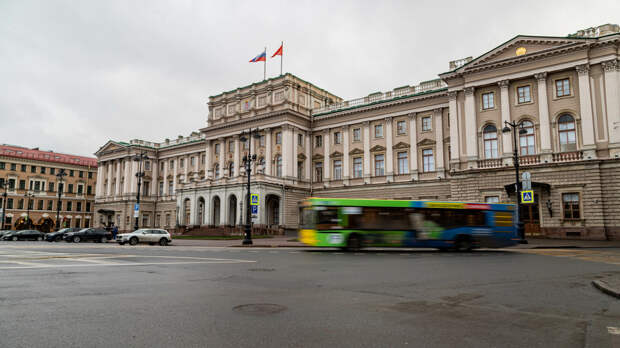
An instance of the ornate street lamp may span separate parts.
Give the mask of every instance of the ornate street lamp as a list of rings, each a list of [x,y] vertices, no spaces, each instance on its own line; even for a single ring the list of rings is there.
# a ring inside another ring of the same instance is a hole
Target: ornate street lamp
[[[32,225],[29,214],[30,212],[30,206],[31,200],[34,196],[35,198],[35,193],[31,192],[28,192],[24,194],[24,197],[27,197],[27,218],[26,216],[27,222],[27,229],[31,229],[31,225]]]
[[[246,210],[246,222],[244,230],[245,234],[244,239],[242,243],[244,245],[252,245],[251,226],[251,167],[251,163],[257,161],[257,154],[251,155],[251,143],[250,139],[253,137],[257,139],[261,137],[258,133],[259,129],[258,128],[254,130],[251,129],[247,132],[242,132],[241,134],[240,141],[245,143],[247,141],[248,154],[243,157],[243,162],[247,179]]]
[[[133,160],[138,162],[138,172],[135,174],[138,179],[136,199],[136,203],[139,211],[140,199],[140,195],[142,179],[145,175],[145,173],[143,170],[143,161],[149,159],[145,152],[141,152],[141,153],[134,156]],[[139,226],[139,214],[136,213],[134,226],[134,230],[138,230]]]
[[[501,132],[505,133],[512,132],[513,138],[513,145],[514,149],[513,154],[513,159],[516,177],[516,190],[515,188],[516,196],[516,200],[517,208],[516,213],[517,231],[521,240],[520,239],[520,243],[525,244],[527,243],[524,236],[524,226],[521,220],[520,215],[521,210],[520,197],[521,187],[520,183],[519,168],[519,158],[517,138],[517,129],[519,134],[526,134],[527,130],[519,127],[520,125],[514,121],[510,122],[504,121],[505,125]]]
[[[9,185],[9,184],[8,180],[4,180],[0,185],[1,188],[4,188],[3,198],[2,215],[2,219],[0,225],[0,230],[4,230],[6,212],[6,208],[7,194],[7,189]]]
[[[57,232],[60,228],[60,223],[59,216],[60,212],[61,200],[62,191],[64,187],[63,179],[67,174],[64,169],[60,169],[58,173],[56,174],[58,182],[57,188],[58,192],[57,212],[56,221],[56,230]],[[61,186],[62,183],[62,188]]]

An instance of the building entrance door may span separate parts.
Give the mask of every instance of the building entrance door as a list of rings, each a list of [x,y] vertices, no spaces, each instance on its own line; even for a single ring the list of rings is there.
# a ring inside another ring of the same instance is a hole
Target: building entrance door
[[[520,216],[521,220],[524,224],[526,237],[539,236],[541,235],[540,221],[539,202],[539,195],[535,193],[534,198],[534,203],[528,204],[521,204]]]

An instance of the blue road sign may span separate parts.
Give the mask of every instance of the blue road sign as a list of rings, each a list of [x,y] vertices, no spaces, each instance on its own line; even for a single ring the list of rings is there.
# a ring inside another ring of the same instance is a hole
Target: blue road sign
[[[137,202],[134,206],[134,211],[139,211],[139,205]]]
[[[251,214],[258,214],[258,205],[252,205],[251,208]]]
[[[524,203],[534,203],[534,194],[532,190],[526,190],[521,192],[521,202]]]
[[[257,194],[251,194],[251,203],[249,204],[254,205],[259,205],[259,195]]]

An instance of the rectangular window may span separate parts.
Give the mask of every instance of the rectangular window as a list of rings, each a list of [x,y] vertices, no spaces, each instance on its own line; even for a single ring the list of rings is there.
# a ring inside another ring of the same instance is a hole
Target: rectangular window
[[[36,166],[31,166],[31,173],[36,173]]]
[[[77,187],[77,194],[83,194],[83,188],[84,186],[80,184]]]
[[[383,154],[379,154],[374,156],[375,164],[375,176],[381,176],[385,175],[384,171],[384,167],[385,163],[384,156]]]
[[[25,180],[20,180],[19,183],[19,189],[21,190],[25,190],[26,186],[25,184]]]
[[[321,162],[316,162],[315,165],[315,178],[316,182],[322,182],[323,174],[323,163]]]
[[[51,200],[49,200],[47,206],[47,210],[49,211],[53,210],[53,201]]]
[[[5,163],[4,162],[0,162],[0,169],[3,170],[5,169]]]
[[[179,161],[179,167],[182,168],[184,167],[185,163],[184,158],[181,158]]]
[[[68,184],[68,193],[73,193],[73,184]]]
[[[258,107],[261,107],[266,105],[266,96],[259,96],[257,101]]]
[[[77,212],[81,212],[82,210],[82,204],[81,202],[77,202],[76,205],[76,210]]]
[[[304,172],[303,164],[305,163],[302,161],[298,161],[297,164],[297,177],[300,181],[301,180],[304,178],[303,172]]]
[[[340,160],[334,160],[333,165],[333,176],[334,180],[341,180],[342,178],[342,161]]]
[[[37,205],[37,209],[39,210],[43,210],[43,206],[44,202],[43,200],[39,200]]]
[[[499,196],[485,196],[485,203],[489,203],[491,204],[495,203],[499,203]]]
[[[16,171],[16,165],[15,163],[11,163],[10,167],[11,169],[11,171]]]
[[[70,170],[69,176],[72,177],[74,177],[74,170]]]
[[[277,102],[282,101],[284,98],[284,93],[283,91],[279,91],[274,94],[274,101]]]
[[[91,204],[90,202],[86,202],[86,206],[85,210],[86,212],[90,212],[91,208]]]
[[[427,116],[422,118],[422,131],[431,131],[432,129],[432,120],[431,116]]]
[[[356,142],[361,141],[361,129],[359,128],[354,128],[353,131],[353,141]]]
[[[151,162],[149,161],[145,161],[145,170],[149,171],[150,169],[151,171]]]
[[[8,179],[8,183],[9,185],[8,189],[11,190],[15,190],[16,180],[11,178],[12,179]]]
[[[217,142],[214,146],[214,151],[216,155],[219,155],[220,151],[220,144],[218,143]]]
[[[303,134],[298,134],[297,139],[298,137],[298,146],[303,146]]]
[[[7,200],[7,204],[6,208],[9,209],[13,209],[13,198],[8,198]]]
[[[381,124],[374,126],[374,130],[375,138],[382,138],[383,136],[383,125]]]
[[[165,217],[165,227],[170,227],[171,218],[171,214],[166,214]]]
[[[398,121],[397,124],[397,133],[398,135],[402,135],[406,134],[406,121]]]
[[[50,168],[50,173],[51,175],[55,175],[55,168]]]
[[[23,199],[19,199],[17,206],[17,209],[24,209],[24,201]]]
[[[88,172],[88,179],[92,179],[93,175],[93,172]]]
[[[520,104],[527,103],[531,102],[531,97],[530,86],[523,86],[517,88],[518,102]]]
[[[322,147],[322,135],[318,135],[316,136],[315,137],[315,147]]]
[[[22,163],[20,170],[21,168],[21,172],[26,172],[26,165],[23,165]]]
[[[83,178],[84,172],[83,171],[79,171],[78,175],[79,173],[79,178]],[[115,166],[116,168],[116,163]]]
[[[426,172],[431,172],[435,171],[434,162],[433,150],[431,149],[426,149],[422,151],[423,159],[423,171]]]
[[[408,153],[406,152],[398,152],[397,156],[398,166],[398,174],[407,174],[408,172]]]
[[[266,140],[265,135],[260,135],[259,142],[259,146],[261,147],[265,147]]]
[[[70,201],[69,200],[66,204],[66,210],[68,211],[72,211],[72,202]]]
[[[93,186],[89,185],[87,187],[87,195],[92,195],[92,187]]]
[[[54,192],[54,185],[56,185],[52,182],[51,181],[48,185],[49,192]]]
[[[556,92],[556,96],[558,97],[567,96],[571,95],[570,85],[570,81],[567,77],[566,79],[556,80],[555,82]]]
[[[276,144],[282,144],[282,134],[281,132],[277,132],[275,135],[276,140]]]
[[[46,172],[46,167],[41,167],[40,169],[40,173],[43,174],[47,173]]]
[[[334,144],[340,144],[341,142],[341,134],[342,136],[341,132],[334,132]]]
[[[353,158],[353,176],[356,178],[361,178],[362,176],[363,161],[362,157],[357,157]]]
[[[164,182],[162,181],[160,181],[158,187],[159,185],[159,191],[158,191],[160,196],[163,196],[164,194]]]
[[[483,93],[482,96],[482,108],[483,110],[492,109],[495,107],[494,104],[494,93],[492,92],[488,92],[490,93]]]
[[[580,219],[580,193],[563,193],[562,195],[564,215],[564,219],[571,220],[575,220]]]
[[[168,194],[170,195],[174,195],[174,188],[173,181],[169,181],[168,184]]]
[[[234,140],[233,142],[232,140],[228,142],[228,152],[233,153],[234,153],[235,148],[234,144],[235,146]]]

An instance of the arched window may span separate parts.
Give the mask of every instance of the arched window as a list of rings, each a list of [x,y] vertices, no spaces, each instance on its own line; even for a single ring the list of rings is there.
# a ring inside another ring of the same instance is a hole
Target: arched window
[[[523,134],[519,134],[519,147],[520,155],[531,155],[535,154],[535,143],[534,128],[534,124],[530,121],[525,120],[520,123],[519,128],[523,129],[527,132]]]
[[[214,178],[219,178],[220,176],[220,171],[219,164],[215,164],[214,167]]]
[[[229,165],[228,171],[229,173],[229,177],[233,177],[235,173],[235,169],[234,164],[232,161]]]
[[[570,151],[576,150],[576,140],[575,121],[573,117],[568,114],[564,114],[558,118],[558,127],[560,150],[561,152]]]
[[[497,128],[491,124],[484,127],[483,132],[485,158],[497,158],[498,156]]]
[[[282,157],[279,155],[277,155],[275,159],[276,167],[276,176],[278,177],[282,177]]]

